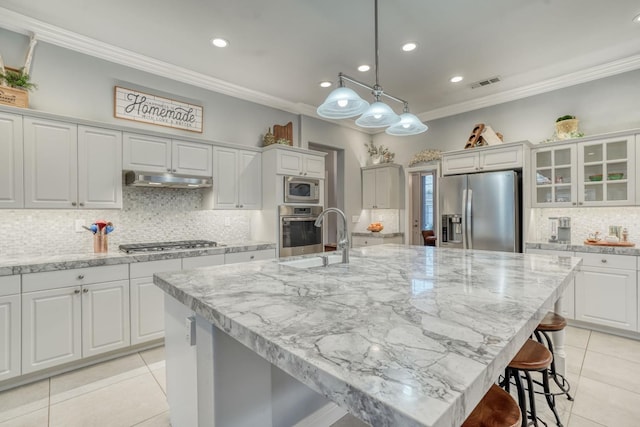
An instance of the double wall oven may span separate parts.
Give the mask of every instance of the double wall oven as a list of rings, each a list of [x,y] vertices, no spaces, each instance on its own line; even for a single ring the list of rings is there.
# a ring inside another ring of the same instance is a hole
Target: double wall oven
[[[280,205],[279,210],[280,257],[292,256],[319,252],[323,252],[322,237],[322,228],[314,225],[315,221],[323,210],[322,206],[294,205]]]

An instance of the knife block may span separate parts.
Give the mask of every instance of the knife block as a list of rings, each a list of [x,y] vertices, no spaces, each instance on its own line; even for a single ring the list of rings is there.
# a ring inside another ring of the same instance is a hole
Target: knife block
[[[108,236],[105,234],[101,234],[97,233],[93,235],[93,243],[94,253],[107,253],[108,251]]]

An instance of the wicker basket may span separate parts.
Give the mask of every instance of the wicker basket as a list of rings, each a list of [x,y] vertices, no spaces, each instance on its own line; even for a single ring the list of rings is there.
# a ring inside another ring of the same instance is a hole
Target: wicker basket
[[[578,127],[579,119],[568,119],[570,120],[565,120],[555,123],[556,130],[557,134],[569,134],[572,132],[578,132]]]
[[[28,92],[25,90],[13,88],[6,86],[0,86],[0,104],[3,104],[11,106],[24,108],[28,108]]]

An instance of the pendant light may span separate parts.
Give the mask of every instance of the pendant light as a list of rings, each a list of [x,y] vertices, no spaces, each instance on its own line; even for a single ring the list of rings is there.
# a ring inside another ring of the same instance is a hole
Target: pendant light
[[[375,86],[370,86],[339,72],[339,87],[330,93],[322,105],[318,107],[317,112],[319,116],[331,119],[339,119],[350,118],[362,114],[355,122],[358,126],[366,128],[374,128],[387,127],[386,133],[396,136],[416,135],[425,131],[429,128],[415,116],[408,111],[408,102],[384,92],[379,83],[378,65],[379,61],[378,42],[378,0],[374,0],[375,58]],[[371,105],[360,97],[356,92],[344,86],[344,81],[350,82],[371,91],[376,101]],[[395,113],[392,108],[379,100],[383,96],[403,104],[405,109],[401,116]]]

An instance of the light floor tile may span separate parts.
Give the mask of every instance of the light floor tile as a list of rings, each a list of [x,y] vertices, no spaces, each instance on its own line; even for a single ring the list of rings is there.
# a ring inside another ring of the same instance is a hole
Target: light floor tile
[[[141,423],[135,425],[134,427],[171,427],[170,420],[170,415],[168,410],[156,416]]]
[[[148,366],[158,362],[164,361],[165,357],[164,346],[154,348],[147,350],[139,352],[140,355]]]
[[[51,378],[51,394],[56,395],[60,394],[107,379],[115,377],[120,378],[125,377],[129,374],[136,375],[136,370],[143,369],[146,365],[138,353],[108,361],[62,374]]]
[[[581,417],[575,414],[572,414],[569,421],[568,427],[607,427],[603,425],[595,422],[591,420]]]
[[[640,354],[640,341],[630,339],[602,333],[593,331],[591,335],[587,350],[601,353],[611,355],[616,357],[634,362],[638,362],[638,354]]]
[[[48,426],[48,421],[49,411],[47,407],[40,409],[35,411],[0,423],[0,427],[44,427]]]
[[[608,355],[592,351],[587,351],[582,371],[582,376],[631,391],[640,394],[640,363],[633,362]]]
[[[584,349],[567,345],[565,348],[566,357],[565,361],[566,373],[580,375],[584,360],[586,350]]]
[[[30,384],[11,389],[0,393],[0,422],[27,414],[35,411],[39,409],[48,407],[49,403],[49,378]]]
[[[347,414],[335,423],[330,426],[333,427],[368,427],[369,425],[361,421],[355,417],[351,415]]]
[[[168,410],[167,399],[151,374],[147,374],[128,379],[80,396],[51,406],[50,415],[50,427],[99,426],[103,427],[118,426],[131,426],[149,419]]]
[[[166,370],[163,368],[159,368],[161,369],[156,369],[151,371],[152,374],[158,383],[165,395],[166,395]]]
[[[581,377],[572,412],[581,417],[597,422],[606,426],[617,427],[637,427],[640,419],[640,394],[633,393],[626,390],[584,377]]]
[[[565,344],[584,349],[587,347],[591,334],[591,330],[570,326],[565,327]]]

